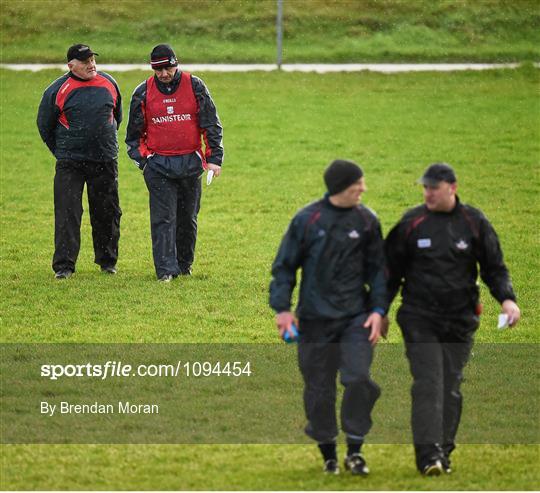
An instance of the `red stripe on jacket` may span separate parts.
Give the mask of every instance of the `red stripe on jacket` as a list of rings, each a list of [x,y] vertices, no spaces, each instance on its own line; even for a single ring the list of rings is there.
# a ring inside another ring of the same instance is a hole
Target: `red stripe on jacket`
[[[139,139],[139,143],[138,148],[139,153],[142,157],[147,158],[151,153],[148,148],[146,144],[146,131],[141,134],[141,135]],[[143,118],[146,123],[146,109],[145,102],[141,100],[141,110],[143,117]]]

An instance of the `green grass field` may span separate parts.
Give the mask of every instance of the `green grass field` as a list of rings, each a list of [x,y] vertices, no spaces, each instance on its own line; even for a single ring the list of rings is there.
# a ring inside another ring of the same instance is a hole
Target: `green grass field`
[[[380,75],[367,73],[322,75],[273,73],[201,74],[214,95],[225,130],[226,158],[223,175],[204,191],[194,276],[165,285],[156,283],[151,258],[147,195],[141,174],[128,160],[122,143],[120,155],[120,190],[123,213],[118,276],[104,277],[93,263],[89,222],[85,211],[82,247],[75,277],[64,282],[55,281],[50,266],[53,244],[52,182],[55,162],[39,139],[34,119],[42,91],[60,72],[18,73],[1,71],[1,282],[2,342],[241,342],[278,342],[266,298],[270,266],[281,236],[295,210],[323,194],[322,172],[329,161],[341,155],[363,164],[369,189],[363,201],[378,212],[385,234],[405,209],[421,201],[421,190],[413,183],[428,163],[441,159],[453,163],[459,176],[461,200],[482,208],[499,233],[523,313],[522,324],[514,331],[496,331],[497,305],[483,288],[485,311],[476,341],[498,343],[514,342],[538,344],[539,226],[540,103],[538,70],[527,67],[518,70],[477,73]],[[323,477],[315,447],[300,445],[2,445],[1,489],[187,489],[384,490],[539,489],[539,445],[461,445],[456,453],[456,475],[427,480],[416,475],[410,445],[367,445],[366,454],[374,474],[367,480]],[[133,89],[146,72],[115,74],[127,105]],[[400,343],[399,332],[394,322],[389,342]],[[119,134],[123,143],[125,123]]]
[[[539,100],[537,96],[538,70],[524,70],[481,73],[407,75],[337,74],[323,76],[300,74],[206,74],[205,78],[214,95],[225,129],[226,158],[222,177],[204,191],[195,275],[165,286],[155,283],[151,257],[147,195],[141,174],[127,158],[123,144],[120,155],[120,192],[123,211],[119,277],[102,277],[93,262],[88,218],[85,213],[82,249],[75,278],[65,283],[55,283],[50,268],[53,235],[52,192],[54,160],[40,140],[33,120],[42,91],[58,72],[41,72],[33,75],[3,72],[2,130],[3,286],[4,340],[24,342],[44,341],[71,342],[273,342],[267,296],[270,266],[280,239],[294,211],[323,193],[322,171],[330,160],[340,155],[354,159],[364,165],[369,189],[363,200],[379,214],[386,233],[404,210],[421,200],[421,189],[413,184],[428,163],[443,159],[455,165],[461,182],[461,199],[483,209],[498,230],[525,316],[519,331],[505,333],[490,330],[495,323],[497,306],[484,291],[486,312],[478,340],[486,342],[539,342],[534,318],[539,280],[538,235],[533,233],[538,223]],[[117,76],[126,100],[145,73],[126,73]],[[119,134],[123,143],[125,124]],[[392,340],[400,339],[394,330]]]
[[[366,445],[365,450],[372,472],[368,478],[354,478],[345,474],[335,477],[326,477],[322,474],[319,453],[314,446],[283,445],[279,446],[252,445],[248,446],[168,446],[146,445],[118,446],[6,446],[2,458],[4,476],[2,489],[14,489],[127,490],[274,490],[282,491],[309,490],[492,490],[538,490],[538,446],[462,446],[455,453],[457,465],[454,476],[434,478],[421,478],[412,466],[412,447],[401,445]]]
[[[167,41],[177,48],[177,54],[184,63],[239,62],[270,63],[276,61],[275,34],[276,0],[174,0],[122,0],[114,2],[107,0],[1,0],[1,61],[14,63],[29,62],[61,62],[68,46],[80,42],[89,43],[100,55],[100,63],[123,62],[145,63],[152,48],[158,41]],[[514,2],[503,0],[462,0],[457,2],[439,0],[284,0],[284,62],[427,62],[469,62],[538,61],[540,57],[540,11],[537,0],[521,0]]]

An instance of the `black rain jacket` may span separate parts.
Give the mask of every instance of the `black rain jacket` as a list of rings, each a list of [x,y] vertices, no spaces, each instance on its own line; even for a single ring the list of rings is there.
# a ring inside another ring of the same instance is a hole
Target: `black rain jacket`
[[[515,300],[515,296],[496,233],[490,223],[481,211],[460,202],[458,197],[455,208],[450,213],[429,211],[425,205],[418,206],[406,212],[400,221],[389,233],[385,242],[388,271],[388,288],[390,304],[402,286],[402,300],[404,306],[434,313],[460,313],[464,311],[476,309],[479,301],[479,292],[477,284],[478,269],[480,265],[480,275],[494,297],[500,303],[507,299]]]
[[[96,76],[88,81],[80,79],[69,72],[57,79],[45,90],[38,110],[37,125],[42,139],[58,160],[65,159],[77,161],[92,161],[101,162],[115,160],[118,155],[117,131],[122,120],[122,105],[120,92],[116,82],[109,74],[98,71]]]
[[[379,221],[371,210],[362,205],[351,208],[339,208],[332,205],[327,197],[310,204],[295,215],[282,241],[272,268],[272,280],[270,286],[270,305],[277,312],[290,311],[292,293],[295,286],[297,269],[302,268],[302,277],[296,314],[301,319],[338,319],[355,316],[377,308],[387,311],[383,242]]]

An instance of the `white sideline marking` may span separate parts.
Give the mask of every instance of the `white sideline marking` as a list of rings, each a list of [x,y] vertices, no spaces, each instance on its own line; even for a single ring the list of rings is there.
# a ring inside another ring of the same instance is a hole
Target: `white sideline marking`
[[[415,72],[424,71],[436,71],[441,72],[471,70],[512,69],[519,67],[521,63],[505,63],[499,64],[477,63],[470,63],[398,64],[358,64],[353,63],[349,64],[283,64],[281,68],[286,72],[312,72],[321,73],[369,71],[383,73]],[[181,68],[191,72],[238,72],[261,71],[269,72],[277,70],[277,65],[272,64],[182,64]],[[0,64],[0,68],[18,71],[29,71],[33,72],[50,69],[67,70],[66,64]],[[98,70],[121,72],[135,70],[151,71],[150,64],[98,64]],[[540,62],[533,63],[536,68],[540,68]]]

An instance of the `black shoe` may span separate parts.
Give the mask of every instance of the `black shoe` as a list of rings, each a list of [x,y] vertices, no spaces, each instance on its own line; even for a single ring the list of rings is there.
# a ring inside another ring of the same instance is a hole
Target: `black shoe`
[[[443,467],[440,460],[438,459],[428,463],[422,468],[421,473],[424,476],[440,476],[443,471]]]
[[[447,474],[451,474],[452,471],[451,466],[451,462],[449,458],[450,457],[445,456],[441,459],[441,463],[443,471],[443,472]]]
[[[112,275],[117,274],[117,271],[116,266],[101,266],[101,272]]]
[[[325,474],[334,475],[338,475],[340,471],[339,468],[337,460],[333,459],[332,459],[325,461],[323,471]]]
[[[64,270],[57,271],[55,274],[55,278],[60,280],[61,279],[66,279],[72,276],[73,272],[73,271],[68,269],[64,269]]]
[[[190,268],[186,268],[188,269],[184,269],[179,272],[179,276],[191,276],[192,274],[192,269]]]
[[[358,475],[367,476],[369,473],[369,468],[368,468],[365,460],[360,453],[355,453],[346,457],[344,461],[344,465],[346,470],[350,470],[352,475]]]
[[[159,278],[158,281],[160,282],[164,282],[168,283],[172,281],[173,277],[171,274],[165,274]]]
[[[443,470],[446,474],[450,474],[452,472],[451,465],[450,454],[454,451],[456,447],[455,448],[454,440],[446,440],[444,445],[442,447],[442,452],[441,463]]]

